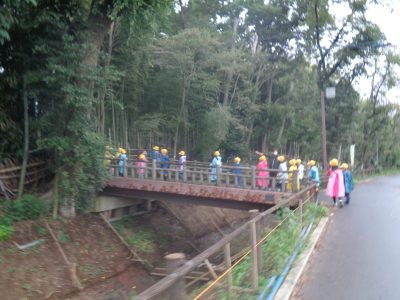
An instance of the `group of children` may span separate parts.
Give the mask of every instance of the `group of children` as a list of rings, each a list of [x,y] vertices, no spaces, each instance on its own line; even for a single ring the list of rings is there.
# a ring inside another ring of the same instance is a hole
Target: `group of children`
[[[320,182],[319,171],[314,160],[307,161],[308,172],[307,177],[304,176],[305,168],[300,158],[288,160],[289,168],[285,156],[274,153],[271,164],[274,165],[275,158],[279,163],[278,172],[269,172],[267,158],[263,153],[259,153],[258,163],[256,167],[256,186],[261,189],[267,189],[271,183],[272,179],[276,177],[276,188],[279,190],[290,190],[292,191],[299,190],[301,186],[305,185],[306,181],[316,183],[318,189]],[[345,204],[350,204],[350,194],[353,189],[353,183],[352,174],[347,163],[342,163],[339,168],[339,161],[336,158],[329,161],[330,167],[327,174],[329,178],[326,190],[326,194],[333,199],[333,204],[343,206],[342,198],[345,197]],[[165,180],[168,176],[168,170],[170,166],[170,160],[167,149],[154,146],[151,153],[150,158],[157,161],[163,170],[162,174]],[[105,157],[105,163],[109,165],[112,159],[118,159],[118,176],[124,176],[124,171],[127,160],[126,149],[120,148],[115,156],[111,155],[111,150],[107,147]],[[137,157],[135,164],[136,173],[139,178],[144,178],[146,171],[148,160],[146,151],[142,151]],[[215,151],[210,165],[211,169],[210,179],[212,183],[217,181],[217,168],[222,166],[222,158],[219,151]],[[231,172],[236,174],[236,183],[239,187],[243,187],[243,180],[241,164],[241,158],[237,155],[233,160],[233,167]],[[186,153],[182,149],[179,153],[178,165],[179,177],[182,180],[186,163]],[[297,178],[293,177],[297,170]]]
[[[329,162],[330,168],[327,174],[329,178],[326,190],[326,196],[332,197],[334,206],[337,206],[337,201],[342,208],[343,202],[342,197],[346,197],[345,204],[350,204],[350,194],[353,189],[353,181],[352,174],[347,163],[342,163],[339,168],[339,161],[335,158]]]
[[[301,159],[289,159],[289,170],[288,168],[285,156],[283,155],[278,156],[276,151],[274,152],[271,158],[271,164],[272,168],[278,168],[278,172],[274,171],[269,172],[267,157],[263,153],[255,152],[259,155],[258,159],[258,163],[256,167],[256,186],[260,189],[267,189],[272,183],[273,178],[276,178],[276,188],[279,190],[299,190],[301,186],[306,183],[306,178],[304,177],[305,169]],[[217,166],[222,166],[222,159],[219,151],[215,151],[210,165],[211,167],[211,181],[215,182],[217,178]],[[241,165],[240,166],[241,158],[237,156],[233,160],[234,163],[231,172],[236,174],[236,182],[239,187],[243,187],[243,179]],[[314,160],[310,160],[307,164],[309,171],[307,179],[311,182],[315,182],[319,187],[319,173]],[[295,171],[297,171],[297,179],[294,178]],[[275,160],[279,163],[275,164]]]
[[[165,180],[168,176],[168,170],[170,166],[170,160],[167,148],[161,148],[161,151],[159,146],[153,146],[150,156],[151,159],[156,161],[163,170],[162,174]],[[136,173],[138,176],[138,178],[145,178],[148,160],[148,155],[146,150],[139,152],[135,164]],[[120,154],[118,158],[119,172],[119,176],[124,176],[123,172],[125,164],[127,161],[126,150],[121,148],[120,149]],[[186,156],[185,151],[181,150],[179,153],[178,167],[179,171],[179,178],[183,178],[184,168],[186,161]]]

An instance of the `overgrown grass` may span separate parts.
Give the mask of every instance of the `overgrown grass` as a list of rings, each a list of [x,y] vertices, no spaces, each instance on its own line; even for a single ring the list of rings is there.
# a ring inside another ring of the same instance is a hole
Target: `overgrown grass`
[[[130,246],[136,251],[143,253],[154,253],[158,251],[158,247],[165,245],[166,242],[164,238],[160,238],[151,226],[147,225],[138,225],[136,221],[131,217],[126,217],[113,223],[113,225],[116,229],[125,239]]]
[[[287,208],[281,209],[277,214],[278,222],[284,221],[276,231],[271,234],[261,246],[262,252],[262,268],[259,272],[259,282],[260,292],[267,282],[271,277],[280,275],[288,259],[292,254],[297,246],[299,241],[299,237],[303,226],[310,224],[314,219],[314,225],[318,222],[320,218],[327,215],[327,208],[313,203],[307,203],[303,209],[303,214],[302,223],[300,223],[300,217],[298,211],[295,213],[291,210]],[[233,286],[244,288],[251,288],[251,278],[252,262],[251,255],[249,255],[233,269],[232,276]],[[241,294],[236,289],[230,299],[253,299],[257,299],[258,295]],[[225,289],[214,290],[215,294],[209,299],[228,299],[228,296]],[[268,229],[263,234],[264,237],[268,232]]]
[[[8,239],[13,233],[14,232],[14,228],[12,226],[6,225],[1,225],[0,223],[0,241]]]
[[[46,211],[45,201],[39,197],[32,195],[26,194],[20,200],[6,201],[2,201],[0,209],[0,241],[8,239],[13,234],[14,230],[12,226],[13,223],[26,220],[34,220],[39,218],[42,213]]]
[[[368,179],[371,179],[383,176],[399,175],[400,173],[400,169],[394,168],[396,169],[382,169],[375,173],[370,175],[362,175],[354,174],[354,179],[353,177],[354,183],[355,184],[356,184]]]

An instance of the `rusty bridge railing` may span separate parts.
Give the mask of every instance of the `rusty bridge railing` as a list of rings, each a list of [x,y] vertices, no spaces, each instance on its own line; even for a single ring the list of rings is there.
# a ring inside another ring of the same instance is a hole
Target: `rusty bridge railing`
[[[134,162],[132,163],[127,159],[122,168],[122,175],[119,174],[120,167],[116,164],[110,164],[110,172],[112,176],[121,176],[146,180],[155,180],[180,182],[203,185],[215,185],[225,187],[232,187],[246,189],[258,189],[285,192],[299,192],[299,185],[303,186],[307,177],[304,173],[304,179],[298,183],[298,171],[280,171],[277,169],[257,170],[256,166],[238,167],[231,165],[226,165],[213,167],[205,163],[193,162],[187,163],[183,166],[174,161],[163,164],[154,160],[145,164],[145,166],[139,166]],[[260,171],[265,171],[269,173],[268,177],[258,176]]]

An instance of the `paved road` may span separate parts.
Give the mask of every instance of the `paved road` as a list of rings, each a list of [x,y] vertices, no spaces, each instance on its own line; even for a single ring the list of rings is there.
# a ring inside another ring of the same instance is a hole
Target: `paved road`
[[[317,300],[326,300],[333,299],[338,300],[379,299],[400,300],[400,176],[377,178],[368,183],[358,185],[352,194],[351,204],[341,209],[337,208],[333,210],[334,215],[331,219],[326,231],[297,289],[296,296],[292,299]]]

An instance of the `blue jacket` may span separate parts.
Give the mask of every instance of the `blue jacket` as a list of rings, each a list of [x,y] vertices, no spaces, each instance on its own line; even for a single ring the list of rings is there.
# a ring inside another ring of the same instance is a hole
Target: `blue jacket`
[[[317,184],[317,187],[319,187],[320,181],[319,175],[319,171],[317,167],[315,166],[313,166],[309,171],[308,178]]]
[[[345,193],[350,193],[353,189],[353,180],[351,171],[347,170],[343,171],[343,176],[345,188]]]
[[[160,152],[156,150],[153,150],[152,155],[152,159],[157,160],[155,161],[160,161]]]
[[[242,174],[242,169],[232,169],[231,172],[235,174]],[[234,167],[240,167],[240,163],[236,163],[235,162]]]
[[[161,168],[169,168],[169,163],[170,159],[169,159],[168,155],[161,155],[160,164],[161,164]]]

